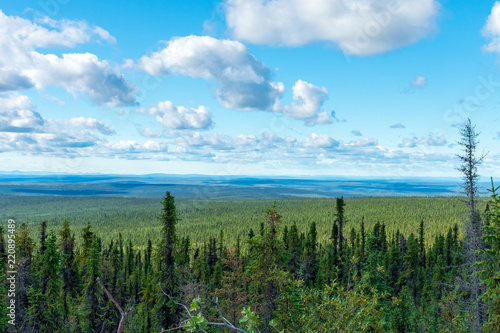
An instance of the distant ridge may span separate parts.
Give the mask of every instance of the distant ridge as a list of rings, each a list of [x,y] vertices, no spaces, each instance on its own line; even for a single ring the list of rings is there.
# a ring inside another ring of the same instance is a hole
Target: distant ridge
[[[184,175],[160,174],[132,175],[94,174],[36,174],[11,172],[0,174],[0,195],[103,196],[134,197],[162,197],[167,189],[180,198],[217,199],[247,199],[332,197],[343,196],[347,197],[362,196],[451,196],[460,195],[460,178],[398,178],[388,179],[361,177],[353,178],[329,176],[313,177],[238,176]],[[484,182],[481,190],[485,196],[488,183]]]

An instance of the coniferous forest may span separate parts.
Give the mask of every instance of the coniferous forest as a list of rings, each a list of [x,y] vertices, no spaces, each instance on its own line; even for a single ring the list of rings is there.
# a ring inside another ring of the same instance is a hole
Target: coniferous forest
[[[498,331],[498,277],[500,206],[496,191],[492,193],[485,210],[478,216],[484,230],[484,260],[476,264],[482,297],[473,299],[473,278],[470,273],[467,238],[459,236],[459,227],[455,224],[445,233],[436,234],[431,242],[425,241],[426,227],[424,220],[414,232],[388,232],[383,223],[375,223],[373,228],[367,229],[363,220],[359,221],[359,229],[345,227],[345,200],[337,198],[328,242],[318,242],[317,224],[313,221],[306,232],[299,232],[297,225],[281,227],[279,207],[269,207],[258,230],[250,229],[245,238],[238,237],[235,245],[227,245],[222,229],[219,237],[211,237],[201,246],[192,247],[189,236],[179,238],[176,229],[178,219],[174,197],[167,191],[161,213],[161,240],[154,245],[150,240],[144,250],[137,250],[132,242],[121,237],[104,244],[90,224],[81,231],[80,246],[75,246],[75,232],[68,221],[56,232],[47,232],[47,222],[40,223],[36,239],[26,223],[21,224],[15,234],[19,280],[16,295],[16,327],[19,332],[163,332],[170,330],[198,331],[295,332],[474,332],[476,322],[491,332]],[[6,265],[11,233],[5,231],[0,243],[2,265]],[[14,331],[8,323],[6,296],[7,283],[3,285],[2,330]]]
[[[26,223],[4,227],[0,238],[1,282],[0,330],[7,332],[274,332],[498,332],[500,328],[500,199],[492,179],[489,200],[477,200],[477,167],[483,158],[475,156],[476,134],[470,124],[462,130],[464,153],[460,170],[463,174],[468,211],[462,224],[455,223],[444,230],[433,222],[422,220],[412,231],[407,227],[387,229],[385,222],[365,223],[365,217],[355,221],[346,219],[346,200],[340,196],[331,207],[331,219],[328,231],[319,233],[315,220],[305,225],[283,225],[279,204],[268,207],[258,228],[251,228],[242,236],[227,235],[223,228],[203,241],[193,242],[189,234],[178,232],[180,218],[173,193],[166,192],[157,220],[159,235],[154,241],[149,239],[139,247],[119,232],[117,237],[104,239],[101,232],[89,223],[81,230],[75,230],[67,220],[57,230],[44,221],[34,228]],[[16,274],[9,273],[15,266]]]

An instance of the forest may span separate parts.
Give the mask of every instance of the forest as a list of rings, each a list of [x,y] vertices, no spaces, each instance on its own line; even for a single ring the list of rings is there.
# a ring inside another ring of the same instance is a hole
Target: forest
[[[0,332],[11,332],[330,332],[499,332],[500,327],[500,199],[492,178],[489,198],[477,198],[477,167],[483,159],[475,155],[476,135],[469,123],[462,131],[464,154],[460,156],[466,196],[433,198],[350,198],[265,201],[226,201],[177,204],[173,193],[167,191],[160,206],[148,199],[106,199],[86,198],[90,212],[71,205],[76,199],[33,197],[21,199],[8,196],[0,198],[4,203],[11,201],[9,224],[0,231]],[[26,222],[27,207],[38,209],[40,222]]]
[[[165,332],[173,329],[189,331],[223,331],[270,332],[274,330],[289,332],[354,332],[472,332],[476,320],[470,286],[472,282],[467,263],[467,243],[455,222],[444,233],[431,229],[423,219],[414,229],[388,231],[385,224],[377,222],[369,227],[362,217],[357,228],[346,226],[346,199],[336,198],[328,237],[320,237],[316,222],[309,223],[307,230],[301,231],[295,223],[283,226],[279,206],[268,207],[257,230],[251,227],[245,236],[237,235],[234,245],[227,242],[223,231],[194,247],[189,235],[179,236],[177,229],[179,219],[174,197],[167,191],[158,223],[161,236],[156,242],[148,240],[144,249],[136,247],[132,241],[121,236],[105,242],[90,222],[83,230],[77,247],[75,232],[66,220],[58,230],[47,231],[47,222],[41,223],[35,240],[27,223],[21,223],[15,234],[16,253],[19,281],[16,292],[16,328],[8,324],[6,293],[2,293],[2,330],[25,332],[116,332],[119,326],[121,332]],[[491,250],[499,246],[500,206],[495,188],[480,216],[486,232],[482,238]],[[12,238],[8,228],[0,240],[0,250],[3,266],[7,264],[7,251]],[[486,261],[478,264],[480,276],[495,282],[496,269]],[[496,304],[499,297],[495,290],[487,288],[479,302]],[[498,318],[484,313],[483,324],[492,331],[498,330]],[[495,256],[495,264],[499,256],[498,250],[487,252]]]

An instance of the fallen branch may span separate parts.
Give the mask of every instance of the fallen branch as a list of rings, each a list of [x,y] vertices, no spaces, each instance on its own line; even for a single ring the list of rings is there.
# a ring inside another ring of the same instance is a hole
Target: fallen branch
[[[111,294],[105,287],[101,282],[99,276],[98,278],[97,276],[96,281],[104,292],[112,302],[120,313],[121,314],[121,318],[118,326],[117,333],[121,333],[123,329],[124,322],[128,313],[124,311],[123,310],[116,300],[115,300]]]
[[[224,326],[236,331],[244,333],[248,333],[249,332],[237,327],[226,319],[222,314],[220,308],[217,297],[215,302],[218,313],[223,322],[206,322],[206,325],[211,326]],[[167,293],[160,287],[161,292],[171,299],[175,304],[184,308],[188,315],[189,319],[193,319],[193,316],[186,305],[177,302]],[[193,325],[184,325],[169,329],[162,329],[160,333],[171,332],[169,331],[174,331],[185,328],[193,328]],[[201,332],[207,332],[203,329],[199,329]],[[201,307],[200,310],[201,312]]]

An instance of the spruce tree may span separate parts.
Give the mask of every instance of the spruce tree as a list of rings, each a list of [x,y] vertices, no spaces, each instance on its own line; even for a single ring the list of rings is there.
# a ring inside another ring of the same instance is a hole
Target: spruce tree
[[[483,250],[484,260],[479,263],[480,270],[479,275],[483,278],[486,285],[486,291],[482,297],[485,303],[489,305],[488,312],[488,320],[484,327],[485,331],[500,331],[500,253],[500,199],[497,192],[500,187],[495,187],[492,179],[492,188],[490,189],[491,195],[489,202],[489,211],[487,212],[489,224],[484,226],[484,231],[483,240],[489,247]]]
[[[16,319],[17,327],[22,331],[29,331],[31,329],[29,322],[26,317],[29,305],[28,294],[29,288],[33,283],[32,266],[33,252],[35,248],[35,243],[30,234],[30,230],[27,224],[24,221],[17,230],[16,233],[16,254],[18,273],[18,280],[16,296]]]
[[[299,240],[298,230],[295,222],[290,229],[289,242],[289,249],[290,253],[289,257],[288,266],[289,271],[293,276],[298,274],[300,266]]]
[[[304,281],[305,279],[306,286],[314,286],[316,278],[318,271],[318,265],[317,242],[317,236],[316,223],[312,221],[310,228],[307,238],[305,251],[305,255],[303,267]]]
[[[178,220],[174,197],[168,191],[163,200],[163,205],[161,217],[162,229],[162,240],[159,248],[159,252],[158,256],[159,260],[158,271],[158,283],[161,289],[158,292],[158,298],[156,302],[156,319],[160,328],[165,329],[169,328],[176,323],[177,317],[177,306],[173,301],[177,295],[178,290],[178,278],[176,272],[176,246],[177,242],[176,227]]]
[[[345,205],[343,197],[336,199],[336,218],[338,225],[338,248],[339,248],[338,252],[339,258],[342,258],[343,254],[343,237],[344,215],[344,209]]]
[[[59,242],[59,249],[61,256],[61,271],[63,295],[63,318],[65,323],[68,319],[68,298],[73,298],[77,296],[79,283],[77,266],[76,266],[74,250],[75,242],[75,236],[70,229],[69,222],[65,220],[63,227],[59,232],[60,239]]]
[[[84,228],[83,239],[83,243],[89,246],[85,256],[81,258],[85,267],[83,278],[83,291],[80,302],[79,317],[79,321],[81,330],[86,333],[90,333],[96,331],[101,327],[103,319],[103,303],[105,304],[104,296],[96,280],[100,275],[100,251],[99,244],[90,229],[90,225],[86,228]]]
[[[52,232],[48,238],[46,234],[42,237],[43,241],[44,250],[41,256],[37,274],[39,283],[30,287],[29,300],[30,298],[30,317],[32,318],[33,326],[38,332],[57,332],[61,327],[63,320],[63,305],[59,300],[61,296],[62,288],[62,282],[59,274],[60,270],[60,256],[56,242],[56,235]]]
[[[278,238],[279,225],[282,216],[277,212],[275,206],[266,211],[267,225],[263,231],[263,236],[255,237],[249,241],[249,245],[252,250],[249,267],[246,273],[251,278],[250,289],[252,300],[260,304],[259,309],[260,315],[268,322],[270,322],[278,305],[278,298],[284,281],[285,273],[282,269],[284,256],[284,249],[281,242]]]
[[[424,225],[424,221],[422,220],[420,224],[419,233],[419,249],[420,263],[422,267],[425,267],[425,261],[426,263],[425,254],[425,238]]]
[[[462,149],[462,154],[457,155],[462,164],[456,169],[462,173],[463,179],[463,193],[467,196],[469,208],[469,216],[465,225],[465,245],[466,261],[470,268],[467,276],[469,281],[463,285],[467,289],[470,296],[470,311],[474,313],[473,330],[479,330],[483,323],[485,318],[486,308],[480,299],[481,294],[485,291],[477,275],[478,269],[475,263],[484,259],[478,253],[484,249],[484,244],[481,239],[482,234],[481,223],[481,219],[477,210],[477,202],[476,198],[478,189],[477,183],[479,179],[478,168],[482,163],[485,157],[484,153],[478,156],[476,151],[479,143],[478,137],[479,135],[469,118],[460,130],[461,139],[458,143]]]

